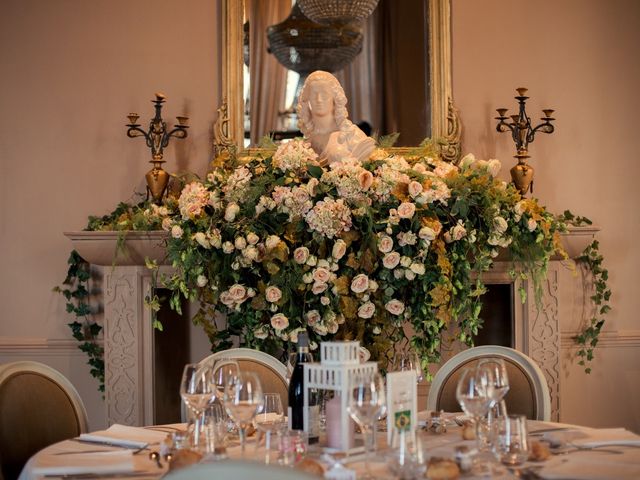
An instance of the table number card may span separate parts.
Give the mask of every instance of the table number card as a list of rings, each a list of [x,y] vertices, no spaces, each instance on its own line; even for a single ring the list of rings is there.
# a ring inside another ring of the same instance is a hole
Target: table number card
[[[415,371],[403,371],[399,372],[389,372],[386,377],[387,383],[387,440],[390,444],[392,431],[410,431],[416,428],[417,424],[417,376]]]

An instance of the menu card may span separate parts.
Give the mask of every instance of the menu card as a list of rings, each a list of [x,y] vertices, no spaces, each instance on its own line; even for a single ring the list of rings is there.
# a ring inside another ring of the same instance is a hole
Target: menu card
[[[416,429],[418,420],[417,415],[417,378],[416,371],[389,372],[386,377],[387,385],[387,440],[390,445],[391,443],[392,434],[394,430],[400,432],[404,431],[410,432]]]

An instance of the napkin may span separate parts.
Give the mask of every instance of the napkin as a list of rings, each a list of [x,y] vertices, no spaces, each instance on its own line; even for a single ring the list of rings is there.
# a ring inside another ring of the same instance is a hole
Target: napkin
[[[134,471],[134,463],[132,451],[120,450],[115,451],[86,453],[73,453],[57,455],[43,455],[38,457],[36,465],[34,465],[32,471],[35,476],[52,475],[87,474],[93,473],[100,474],[128,473]]]
[[[572,456],[570,460],[564,459],[558,462],[550,462],[541,469],[536,471],[538,476],[546,480],[568,480],[572,479],[591,480],[609,480],[613,479],[626,480],[637,480],[640,476],[640,464],[636,463],[626,463],[620,462],[613,458],[605,460],[602,455],[595,458],[586,455],[589,454],[578,454]],[[619,457],[616,455],[611,455],[611,457]]]
[[[116,446],[133,449],[142,448],[149,444],[162,442],[167,437],[167,432],[127,426],[118,424],[115,424],[105,430],[95,432],[91,434],[81,434],[78,440],[94,443],[110,444]]]
[[[585,438],[575,439],[572,443],[576,445],[590,447],[597,447],[610,445],[627,446],[636,446],[640,447],[640,436],[637,435],[623,428],[610,428],[608,429],[589,429],[585,432],[589,435]]]

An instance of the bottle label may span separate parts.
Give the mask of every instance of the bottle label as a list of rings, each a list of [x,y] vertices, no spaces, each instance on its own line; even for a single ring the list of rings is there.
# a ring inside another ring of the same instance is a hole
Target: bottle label
[[[292,412],[292,408],[290,405],[288,408],[288,429],[291,430],[292,430],[292,416],[293,418]]]
[[[307,417],[307,421],[306,425],[308,425],[308,436],[310,439],[319,437],[320,424],[319,405],[315,405],[313,406],[309,406],[305,413]]]

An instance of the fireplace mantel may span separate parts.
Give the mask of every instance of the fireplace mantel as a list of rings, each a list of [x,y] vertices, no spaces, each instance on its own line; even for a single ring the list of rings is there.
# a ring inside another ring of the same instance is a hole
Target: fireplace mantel
[[[144,266],[146,256],[159,262],[159,274],[170,274],[173,268],[163,263],[165,257],[164,240],[168,237],[168,232],[127,232],[122,250],[115,254],[120,232],[66,232],[76,250],[91,264],[93,289],[102,292],[105,357],[105,395],[108,424],[118,423],[137,426],[154,423],[154,346],[151,313],[145,304],[145,297],[152,294],[152,273]],[[524,279],[522,286],[527,293],[527,301],[521,302],[517,293],[514,304],[514,347],[533,358],[544,372],[551,392],[552,420],[562,420],[560,393],[562,389],[562,351],[561,338],[578,330],[588,297],[585,293],[584,280],[576,278],[575,273],[559,259],[550,261],[547,277],[544,281],[540,308],[535,304],[533,282]],[[571,258],[577,257],[592,240],[598,229],[593,227],[577,227],[563,235],[563,242]],[[513,262],[498,259],[491,270],[483,274],[485,284],[507,284],[515,282],[509,273]]]

